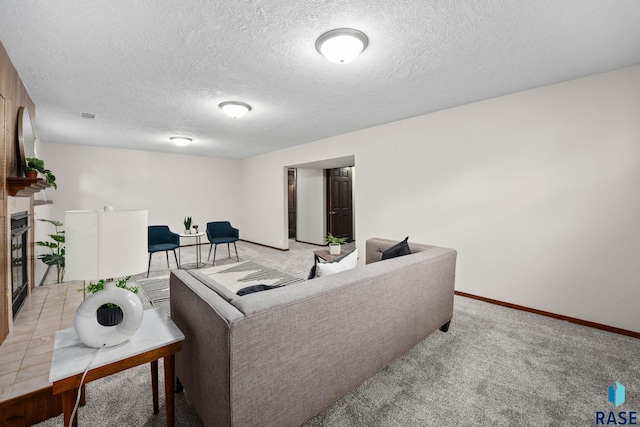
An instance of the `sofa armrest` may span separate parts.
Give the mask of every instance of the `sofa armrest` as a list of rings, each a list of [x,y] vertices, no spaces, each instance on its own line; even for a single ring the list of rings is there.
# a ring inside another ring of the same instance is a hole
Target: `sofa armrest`
[[[171,273],[170,280],[170,302],[171,318],[185,335],[182,351],[176,354],[176,375],[187,391],[194,407],[206,425],[230,425],[230,397],[229,393],[230,367],[229,353],[231,328],[233,324],[245,316],[226,301],[222,297],[185,271],[179,270]],[[208,372],[205,380],[203,380],[203,372]]]

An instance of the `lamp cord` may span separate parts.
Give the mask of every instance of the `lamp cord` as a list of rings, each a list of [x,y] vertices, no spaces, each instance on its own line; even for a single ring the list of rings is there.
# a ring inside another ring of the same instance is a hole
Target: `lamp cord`
[[[73,411],[72,411],[70,420],[73,420],[77,411],[79,404],[82,392],[82,386],[84,382],[86,376],[90,367],[95,360],[98,354],[105,347],[104,343],[103,346],[98,349],[91,360],[88,364],[84,372],[79,385],[78,388],[77,396]]]

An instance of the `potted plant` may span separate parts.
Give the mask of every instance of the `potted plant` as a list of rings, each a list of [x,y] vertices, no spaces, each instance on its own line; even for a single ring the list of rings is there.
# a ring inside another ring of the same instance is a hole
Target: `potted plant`
[[[330,254],[335,255],[339,255],[341,251],[341,244],[342,244],[346,243],[347,239],[345,238],[339,238],[334,236],[330,233],[327,233],[329,234],[325,237],[325,241],[329,246],[329,250]]]
[[[51,224],[55,227],[55,234],[50,234],[48,235],[54,242],[44,241],[39,241],[35,242],[36,245],[50,249],[51,253],[38,255],[38,258],[49,267],[55,265],[57,270],[57,283],[61,283],[64,277],[65,259],[65,247],[64,249],[65,237],[64,231],[58,228],[63,226],[63,223],[55,220],[43,219],[38,219],[38,221],[47,222]]]
[[[55,189],[57,189],[56,178],[54,174],[50,170],[45,168],[44,161],[40,159],[36,158],[25,158],[26,165],[23,167],[26,177],[31,178],[36,178],[39,171],[42,174],[46,182],[51,185]]]
[[[39,160],[37,159],[28,158],[26,161],[26,165],[23,168],[24,173],[27,178],[37,178],[38,172],[37,165],[32,161],[35,160]]]
[[[107,326],[114,326],[119,324],[123,319],[123,313],[120,307],[114,304],[108,303],[98,308],[97,313],[97,320],[100,325]],[[104,289],[105,281],[104,279],[100,279],[96,283],[90,282],[84,289],[82,288],[77,289],[78,293],[85,290],[89,293],[94,293]],[[139,287],[135,285],[131,286],[126,285],[131,276],[127,276],[116,281],[116,287],[122,288],[130,291],[136,295],[139,291]]]
[[[191,234],[191,229],[192,219],[190,216],[186,216],[183,222],[185,229],[184,234]]]

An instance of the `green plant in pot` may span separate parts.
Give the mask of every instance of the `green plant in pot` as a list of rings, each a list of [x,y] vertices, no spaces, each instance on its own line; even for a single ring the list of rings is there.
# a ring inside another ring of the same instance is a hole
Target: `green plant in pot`
[[[42,174],[46,182],[51,185],[55,189],[57,189],[56,178],[54,174],[50,170],[45,167],[43,160],[36,158],[25,158],[26,165],[22,168],[28,178],[36,178],[38,172]]]
[[[39,246],[49,248],[51,252],[37,256],[43,263],[50,267],[55,266],[57,270],[57,283],[61,283],[64,277],[65,261],[65,236],[64,231],[59,228],[63,226],[63,223],[55,220],[45,219],[38,219],[38,221],[50,223],[55,227],[55,233],[47,235],[54,241],[38,241],[34,243]]]
[[[341,250],[341,245],[345,243],[346,243],[347,239],[345,238],[339,238],[334,236],[330,233],[327,233],[329,234],[325,237],[325,241],[329,246],[329,250],[330,254],[335,255],[339,255]]]
[[[104,326],[114,326],[123,321],[123,313],[120,307],[114,304],[108,303],[98,308],[97,315],[97,319],[98,323]],[[95,283],[91,282],[84,288],[78,288],[77,291],[80,292],[85,291],[91,294],[103,290],[106,282],[105,279],[100,279]],[[135,294],[139,293],[139,287],[135,285],[130,286],[127,284],[131,276],[126,277],[122,278],[115,281],[116,287],[125,289]]]
[[[185,234],[190,234],[190,231],[192,222],[192,218],[190,216],[186,216],[183,222],[185,229]]]

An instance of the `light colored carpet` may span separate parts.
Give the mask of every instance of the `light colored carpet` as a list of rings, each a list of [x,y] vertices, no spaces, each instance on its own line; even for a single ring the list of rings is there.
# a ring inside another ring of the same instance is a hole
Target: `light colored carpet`
[[[454,318],[448,333],[435,332],[389,366],[307,422],[304,427],[389,426],[595,426],[595,411],[637,411],[640,407],[640,340],[489,304],[462,297],[455,297]],[[162,396],[160,414],[152,416],[149,367],[142,366],[87,384],[87,405],[79,410],[79,424],[94,426],[164,426],[164,405]],[[176,395],[176,420],[178,426],[201,426],[189,402],[188,392]],[[607,401],[607,388],[616,381],[627,387],[627,401],[617,409]],[[38,424],[43,427],[60,426],[61,416]]]

